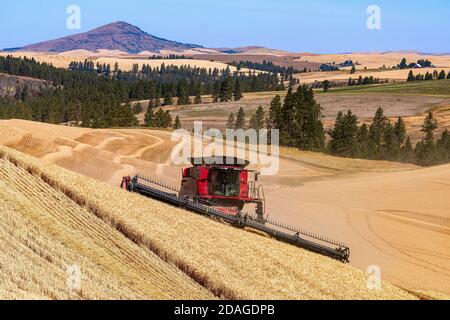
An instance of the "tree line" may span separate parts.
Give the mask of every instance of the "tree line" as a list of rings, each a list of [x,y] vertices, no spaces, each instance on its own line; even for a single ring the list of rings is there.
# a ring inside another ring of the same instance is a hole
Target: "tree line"
[[[439,72],[435,69],[433,73],[428,72],[427,71],[425,75],[418,73],[420,74],[415,75],[412,70],[411,70],[408,75],[407,80],[409,82],[416,81],[420,81],[439,80],[450,79],[450,70],[447,75],[444,69]]]
[[[261,105],[252,116],[248,127],[258,130],[263,128],[280,130],[280,145],[298,148],[302,150],[324,152],[335,156],[364,159],[393,161],[417,164],[423,166],[442,164],[450,162],[450,133],[446,129],[437,140],[434,134],[439,126],[431,111],[425,118],[422,128],[423,137],[414,147],[406,131],[406,126],[402,116],[392,122],[385,116],[382,107],[377,110],[370,124],[360,123],[359,119],[350,111],[338,113],[334,126],[331,130],[325,132],[321,119],[321,107],[315,101],[313,91],[305,86],[300,86],[295,93],[291,88],[283,103],[280,96],[276,96],[271,102],[267,118]],[[227,128],[233,129],[246,128],[246,116],[242,107],[236,115],[230,113],[227,123]]]
[[[50,81],[56,86],[51,90],[47,90],[32,99],[20,94],[15,101],[0,99],[0,118],[18,118],[51,123],[71,123],[94,128],[135,126],[137,121],[128,102],[135,100],[151,100],[151,109],[160,107],[162,99],[164,104],[172,104],[172,97],[178,97],[178,104],[190,103],[190,96],[195,96],[194,102],[200,103],[202,94],[210,94],[218,101],[239,100],[244,92],[274,90],[282,90],[283,86],[277,75],[267,73],[246,75],[238,73],[232,73],[229,68],[222,70],[215,69],[211,70],[186,66],[161,66],[155,69],[146,64],[140,68],[136,65],[132,71],[121,71],[116,63],[114,67],[89,61],[71,63],[69,69],[58,68],[46,63],[39,63],[35,59],[7,57],[0,57],[0,72],[20,76],[25,76]]]
[[[407,62],[406,58],[403,58],[400,63],[400,64],[397,65],[397,69],[408,69],[413,68],[417,65],[419,65],[423,68],[427,68],[432,66],[432,62],[430,60],[426,59],[420,59],[416,62],[418,63],[407,63]]]
[[[174,54],[170,54],[165,56],[157,55],[153,55],[149,57],[149,60],[157,60],[168,59],[172,60],[183,59],[194,59],[194,57],[190,56]]]
[[[287,67],[277,65],[270,61],[263,60],[263,62],[261,63],[245,60],[247,61],[240,61],[238,62],[234,61],[228,64],[237,67],[238,70],[240,70],[243,68],[258,70],[273,73],[280,74],[282,78],[286,81],[290,80],[294,73],[307,72],[306,68],[301,71],[291,66]]]

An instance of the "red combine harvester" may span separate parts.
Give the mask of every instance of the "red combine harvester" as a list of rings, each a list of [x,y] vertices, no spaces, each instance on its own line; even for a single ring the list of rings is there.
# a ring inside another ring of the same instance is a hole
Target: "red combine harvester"
[[[248,170],[249,162],[238,158],[222,157],[212,157],[208,158],[191,158],[190,161],[193,166],[183,170],[181,188],[177,188],[151,178],[140,175],[133,177],[123,177],[121,185],[122,188],[179,207],[229,223],[237,227],[257,230],[277,239],[330,257],[345,262],[349,262],[350,250],[345,244],[280,223],[265,216],[265,200],[263,187],[257,183],[259,173],[254,170]],[[255,214],[243,212],[245,204],[255,205]]]
[[[243,209],[246,204],[256,204],[256,214],[259,220],[263,222],[264,216],[264,191],[262,186],[256,184],[259,173],[254,170],[246,170],[250,162],[233,158],[217,157],[215,158],[191,158],[191,162],[194,166],[183,170],[183,178],[180,192],[180,196],[194,197],[204,204],[209,205],[215,209],[231,215],[238,215]]]

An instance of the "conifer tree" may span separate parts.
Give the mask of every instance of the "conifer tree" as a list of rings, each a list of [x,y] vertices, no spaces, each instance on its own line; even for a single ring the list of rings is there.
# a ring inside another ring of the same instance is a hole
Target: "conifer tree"
[[[201,94],[201,90],[199,86],[196,89],[194,101],[194,104],[201,104],[202,102]]]
[[[371,125],[369,131],[370,142],[369,145],[369,156],[376,159],[381,157],[382,147],[384,137],[388,121],[387,117],[384,116],[384,112],[382,108],[378,108],[374,117]]]
[[[439,156],[434,137],[434,132],[437,128],[437,122],[434,117],[432,112],[430,112],[425,119],[423,124],[422,131],[426,134],[423,140],[419,141],[416,146],[415,153],[416,160],[418,164],[424,166],[428,166],[436,164],[439,162]]]
[[[407,162],[413,162],[414,160],[414,150],[411,142],[410,137],[407,137],[405,142],[403,146],[401,147],[400,156],[400,161]]]
[[[330,81],[328,80],[326,80],[322,82],[323,90],[324,92],[328,92],[330,88]]]
[[[153,110],[154,109],[149,107],[144,117],[145,126],[148,127],[154,127],[156,126],[155,119],[155,115]]]
[[[437,142],[437,146],[440,157],[442,163],[446,163],[450,162],[450,135],[447,128],[442,134],[440,139]]]
[[[141,113],[143,109],[142,104],[139,102],[138,102],[134,104],[133,107],[133,114],[136,114],[134,115]]]
[[[237,77],[235,82],[233,96],[235,101],[239,101],[243,97],[241,85],[239,78],[240,77]]]
[[[226,126],[227,129],[234,129],[236,122],[235,118],[233,113],[231,113],[228,118]]]
[[[263,109],[262,106],[259,106],[257,110],[253,116],[251,118],[250,123],[250,127],[258,132],[262,129],[264,128],[264,122],[265,114]]]
[[[352,114],[351,110],[347,110],[349,111],[344,115],[341,111],[338,112],[334,128],[329,132],[331,139],[329,143],[329,150],[332,154],[345,157],[353,157],[357,155],[358,149],[358,137],[359,129],[357,125],[358,120],[356,116]]]
[[[446,79],[446,74],[444,70],[442,70],[439,74],[437,79],[439,80],[443,80]]]
[[[227,102],[231,100],[233,96],[233,88],[232,79],[229,75],[228,77],[226,77],[222,84],[220,92],[220,101],[225,102]]]
[[[164,101],[163,102],[164,106],[171,105],[173,104],[173,100],[171,95],[169,95],[171,94],[167,92],[164,97]]]
[[[401,146],[405,143],[406,137],[406,127],[402,117],[399,117],[397,121],[394,126],[394,132],[399,144],[399,146]]]
[[[181,129],[182,126],[181,123],[179,116],[178,117],[177,115],[175,120],[174,127],[172,127],[176,130]]]
[[[364,123],[359,127],[357,139],[358,145],[357,157],[362,158],[364,159],[368,157],[369,153],[369,144],[370,140],[369,135],[369,130],[366,124]]]
[[[280,130],[282,127],[282,111],[281,98],[278,94],[271,102],[269,113],[269,117],[267,123],[268,128],[271,129],[276,129]]]
[[[214,85],[213,86],[212,96],[213,100],[214,103],[218,102],[220,98],[221,90],[221,86],[220,81],[215,81]]]
[[[237,114],[236,118],[235,129],[245,129],[245,112],[243,108],[241,106]]]

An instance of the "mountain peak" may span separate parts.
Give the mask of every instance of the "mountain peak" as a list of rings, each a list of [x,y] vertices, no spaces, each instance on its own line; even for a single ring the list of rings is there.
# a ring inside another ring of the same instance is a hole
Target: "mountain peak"
[[[123,51],[134,54],[144,51],[158,52],[162,50],[182,51],[193,48],[201,48],[198,45],[182,43],[161,38],[151,35],[143,31],[139,28],[133,25],[123,21],[118,21],[94,29],[85,33],[82,33],[23,47],[20,50],[40,52],[62,52],[83,49],[93,51],[102,49]]]

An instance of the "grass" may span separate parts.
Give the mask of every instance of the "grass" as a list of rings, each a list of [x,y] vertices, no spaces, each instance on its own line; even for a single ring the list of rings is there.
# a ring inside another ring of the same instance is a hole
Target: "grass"
[[[428,81],[406,82],[402,83],[378,85],[364,86],[356,86],[332,89],[330,92],[335,93],[344,93],[367,94],[393,94],[416,95],[427,95],[446,96],[450,96],[450,80],[436,80],[432,81]]]
[[[367,290],[367,275],[363,272],[338,262],[256,234],[240,230],[206,218],[145,198],[76,174],[52,165],[44,165],[40,161],[7,148],[0,147],[0,157],[16,164],[58,192],[63,194],[92,215],[98,218],[139,246],[145,248],[167,263],[148,267],[154,270],[155,276],[162,272],[163,282],[146,281],[161,291],[170,288],[181,288],[182,283],[176,281],[178,273],[165,269],[168,265],[174,265],[186,275],[218,297],[229,299],[411,299],[415,297],[402,290],[383,281],[381,290]],[[195,295],[197,287],[192,285],[180,293]],[[80,242],[72,244],[84,250],[88,243],[83,243],[80,237]],[[117,252],[112,255],[119,259],[126,259],[123,253]],[[103,243],[102,238],[96,239],[97,235],[93,235],[91,241]],[[106,238],[112,231],[105,230],[101,235]],[[84,229],[74,223],[72,230]],[[202,296],[202,291],[197,291],[197,295]],[[136,281],[139,274],[134,274]],[[26,194],[34,192],[30,189]],[[90,223],[85,223],[87,229]]]

